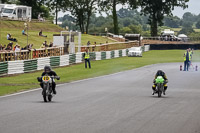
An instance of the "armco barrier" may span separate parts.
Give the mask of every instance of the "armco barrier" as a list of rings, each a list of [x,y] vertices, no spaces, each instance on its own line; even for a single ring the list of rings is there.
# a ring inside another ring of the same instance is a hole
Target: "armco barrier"
[[[49,65],[53,67],[63,66],[67,66],[71,64],[80,63],[84,61],[83,53],[75,53],[77,54],[72,54],[59,56],[47,57],[29,60],[16,61],[0,62],[0,76],[4,75],[21,73],[30,72],[38,70],[41,70],[45,67],[43,66]],[[129,50],[128,49],[124,49],[122,50],[118,50],[102,52],[90,52],[90,59],[93,60],[101,60],[115,58],[123,56],[127,56]],[[144,47],[145,51],[149,49],[150,48],[146,46]]]

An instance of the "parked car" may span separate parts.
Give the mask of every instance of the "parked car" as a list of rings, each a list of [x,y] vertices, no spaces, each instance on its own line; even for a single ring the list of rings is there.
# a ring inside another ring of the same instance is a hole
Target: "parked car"
[[[129,49],[128,56],[131,57],[142,57],[142,47],[133,47]]]

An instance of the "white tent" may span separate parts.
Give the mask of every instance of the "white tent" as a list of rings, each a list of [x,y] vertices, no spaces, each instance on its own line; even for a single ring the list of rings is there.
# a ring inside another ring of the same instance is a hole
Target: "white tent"
[[[186,42],[187,40],[188,42],[188,38],[189,39],[187,35],[183,34],[179,34],[178,37],[182,39],[181,40]]]
[[[188,36],[184,34],[179,34],[178,37],[181,38],[187,38]]]

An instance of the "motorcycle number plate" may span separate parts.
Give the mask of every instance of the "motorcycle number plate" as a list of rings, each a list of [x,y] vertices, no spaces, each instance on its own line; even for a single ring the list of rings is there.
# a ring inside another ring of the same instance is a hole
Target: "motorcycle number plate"
[[[49,81],[50,79],[50,77],[48,76],[43,76],[43,81]]]

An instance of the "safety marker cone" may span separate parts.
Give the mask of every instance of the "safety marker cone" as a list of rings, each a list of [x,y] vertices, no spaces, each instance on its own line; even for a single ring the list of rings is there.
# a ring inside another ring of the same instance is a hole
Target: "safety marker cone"
[[[182,71],[182,65],[180,65],[180,71]]]

